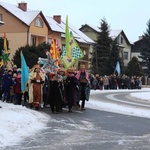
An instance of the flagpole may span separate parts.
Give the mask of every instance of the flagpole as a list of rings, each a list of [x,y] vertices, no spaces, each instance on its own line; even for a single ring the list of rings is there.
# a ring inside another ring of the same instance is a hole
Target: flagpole
[[[114,73],[115,75],[116,69],[115,67]]]

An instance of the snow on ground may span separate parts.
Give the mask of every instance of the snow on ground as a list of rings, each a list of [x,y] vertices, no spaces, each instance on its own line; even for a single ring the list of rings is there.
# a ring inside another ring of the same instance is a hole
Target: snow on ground
[[[0,147],[8,146],[13,145],[19,142],[25,138],[32,135],[40,130],[44,129],[45,128],[47,123],[50,119],[50,118],[51,117],[44,113],[37,111],[29,109],[25,107],[11,104],[0,101],[0,106],[3,106],[0,109]],[[94,94],[100,93],[115,92],[127,92],[130,90],[102,90],[104,91],[96,90],[97,91],[92,90],[91,92],[91,96],[90,100],[86,103],[86,107],[95,109],[107,111],[136,116],[145,117],[149,118],[150,114],[150,110],[145,110],[139,109],[135,110],[134,108],[130,107],[125,107],[118,105],[107,103],[101,102],[97,100],[92,98]],[[134,91],[138,93],[133,93],[129,95],[131,96],[146,100],[150,100],[150,88],[144,88],[140,90],[140,92],[140,93],[137,92],[138,90],[131,90]],[[113,95],[111,98],[114,99]]]
[[[43,129],[48,121],[49,121],[50,117],[44,113],[29,109],[28,109],[25,107],[7,103],[0,101],[0,106],[2,106],[2,108],[0,108],[0,147],[3,146],[14,145],[14,144],[19,142],[26,137],[31,136],[28,134],[32,134],[31,135],[35,133],[39,130]]]
[[[86,104],[86,107],[93,109],[101,110],[103,111],[112,112],[116,113],[129,115],[133,116],[137,116],[141,117],[150,118],[150,110],[148,109],[143,109],[132,107],[133,106],[128,107],[125,105],[116,104],[108,102],[101,102],[95,99],[91,98]],[[140,90],[136,89],[134,90],[130,90],[130,91],[134,92],[128,95],[135,98],[139,98],[143,100],[150,101],[150,88],[144,88]],[[93,89],[91,92],[91,97],[93,97],[93,95],[99,93],[99,92],[104,93],[116,93],[121,92],[126,93],[124,92],[129,92],[129,90],[121,90],[117,89],[119,90],[105,90],[101,91],[97,90],[94,91]],[[116,94],[109,94],[107,97],[113,100],[117,101],[117,99],[113,96]]]

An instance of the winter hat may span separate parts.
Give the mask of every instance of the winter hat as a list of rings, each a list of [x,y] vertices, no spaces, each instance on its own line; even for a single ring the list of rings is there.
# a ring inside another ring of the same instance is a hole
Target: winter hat
[[[17,66],[17,65],[13,65],[13,69],[18,67]]]
[[[75,71],[75,70],[71,68],[66,71],[69,73],[74,73]]]
[[[21,68],[18,68],[17,70],[18,71],[16,72],[21,74]]]

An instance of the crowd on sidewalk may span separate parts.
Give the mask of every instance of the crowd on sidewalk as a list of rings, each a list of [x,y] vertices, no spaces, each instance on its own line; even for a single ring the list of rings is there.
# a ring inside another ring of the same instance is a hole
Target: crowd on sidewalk
[[[95,75],[89,75],[91,87],[91,89],[97,90],[96,89],[102,90],[115,89],[141,89],[142,87],[142,82],[143,78],[138,76],[135,76],[129,77],[125,75],[121,76],[112,75],[108,76],[107,75],[103,76],[99,76],[97,73],[97,75],[93,76]]]

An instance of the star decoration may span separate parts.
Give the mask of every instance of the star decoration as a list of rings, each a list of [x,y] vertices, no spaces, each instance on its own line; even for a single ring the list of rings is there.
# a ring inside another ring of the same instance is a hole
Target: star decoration
[[[46,53],[47,57],[48,58],[41,58],[39,57],[38,59],[40,64],[43,64],[42,70],[43,69],[49,68],[50,73],[51,72],[55,72],[55,68],[59,68],[58,67],[56,64],[56,62],[57,60],[52,59],[52,58],[49,52]]]
[[[10,61],[9,57],[10,53],[6,54],[7,53],[3,53],[1,57],[2,60],[8,62],[6,61]]]

